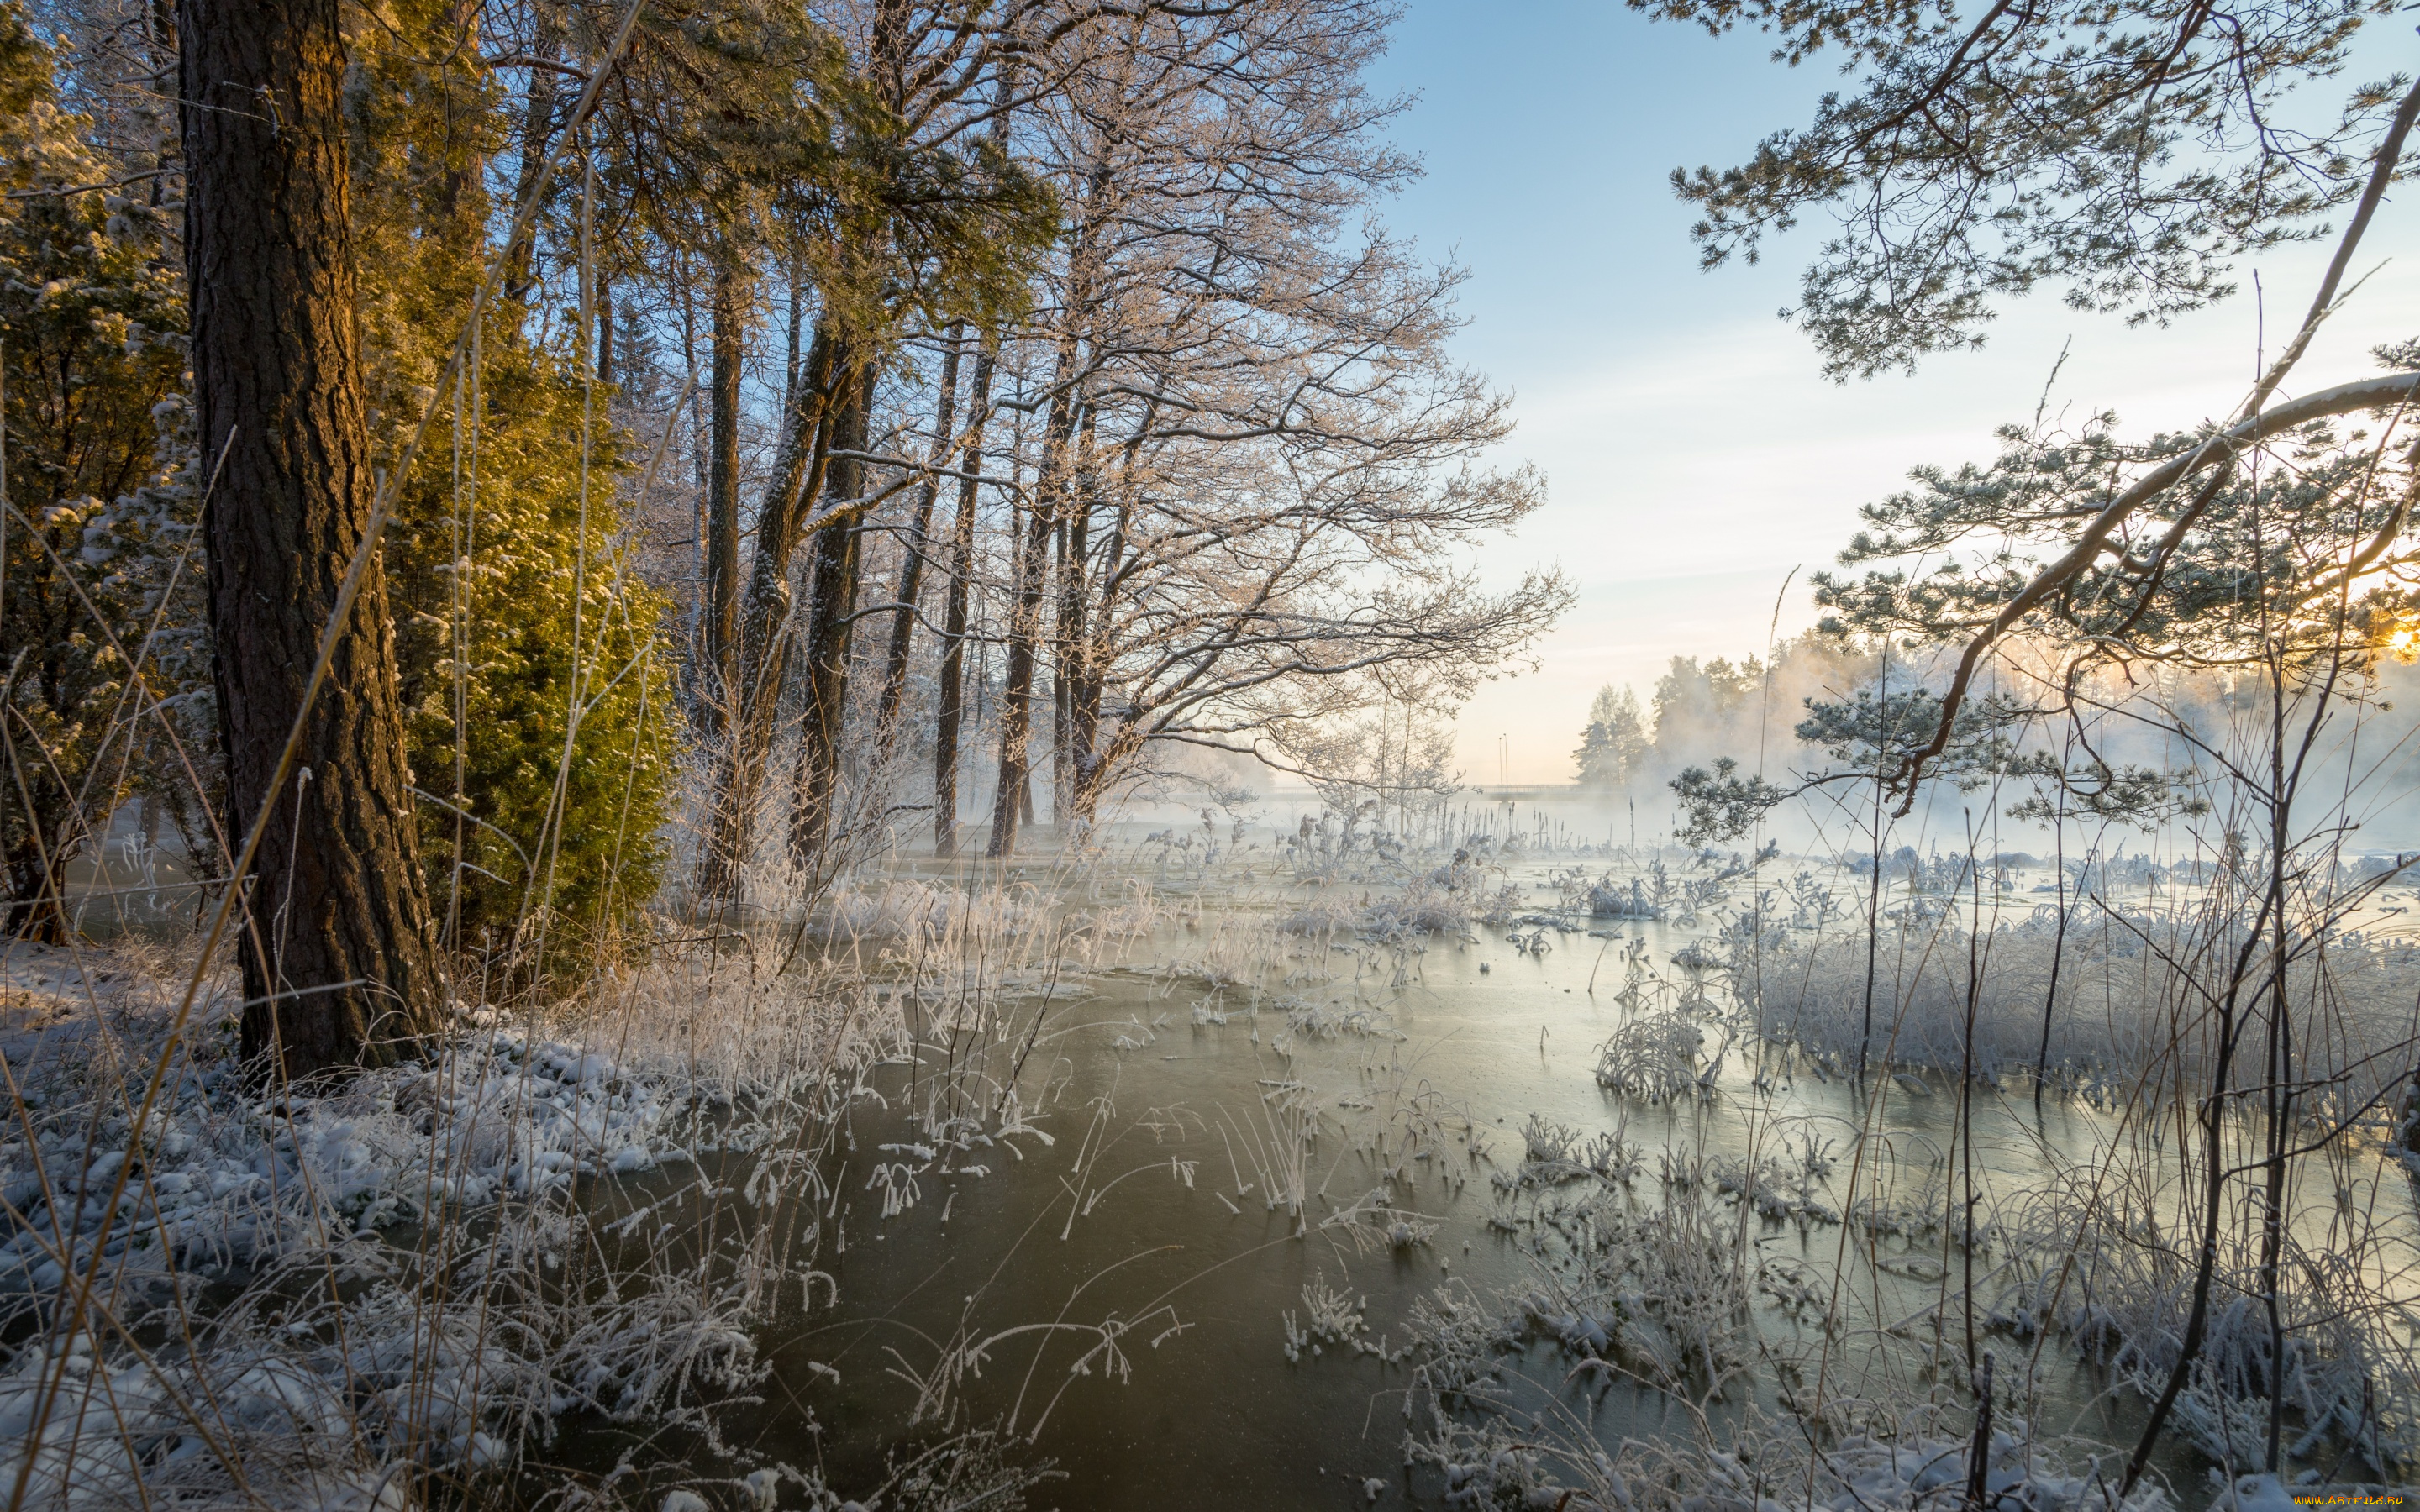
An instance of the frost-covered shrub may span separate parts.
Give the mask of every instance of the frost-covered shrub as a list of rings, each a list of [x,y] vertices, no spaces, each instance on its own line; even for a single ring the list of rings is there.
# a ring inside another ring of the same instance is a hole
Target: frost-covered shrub
[[[1431,879],[1413,882],[1400,896],[1383,897],[1369,906],[1365,927],[1379,933],[1459,933],[1468,930],[1472,915],[1468,902],[1469,887],[1451,881],[1441,885]]]
[[[1346,1036],[1372,1036],[1404,1038],[1394,1027],[1387,1011],[1365,1005],[1332,1002],[1324,1004],[1297,999],[1285,999],[1277,1004],[1284,1011],[1288,1030],[1314,1040],[1326,1041]]]
[[[1304,936],[1357,933],[1391,940],[1433,933],[1460,933],[1467,930],[1473,916],[1467,890],[1450,883],[1441,884],[1432,879],[1417,879],[1399,892],[1364,893],[1357,901],[1324,898],[1283,915],[1278,926],[1285,933]]]
[[[506,1028],[482,1010],[425,1061],[365,1073],[336,1093],[260,1098],[235,1072],[224,987],[178,1028],[178,990],[141,972],[117,972],[100,1000],[18,1034],[5,1047],[23,1109],[0,1147],[0,1188],[19,1216],[0,1248],[0,1475],[33,1460],[29,1504],[382,1505],[399,1465],[508,1470],[550,1440],[566,1412],[708,1432],[713,1404],[759,1379],[752,1330],[775,1297],[812,1296],[817,1227],[796,1220],[825,1194],[814,1160],[887,1026],[853,997],[735,976],[631,980],[587,1021]],[[730,1210],[702,1253],[690,1243],[702,1204]],[[703,1046],[684,1032],[701,1012],[726,1030]],[[658,1212],[668,1203],[690,1213],[676,1228]]]
[[[1641,879],[1632,878],[1626,887],[1609,878],[1587,888],[1585,903],[1591,917],[1655,920],[1664,918],[1662,905],[1651,899]]]

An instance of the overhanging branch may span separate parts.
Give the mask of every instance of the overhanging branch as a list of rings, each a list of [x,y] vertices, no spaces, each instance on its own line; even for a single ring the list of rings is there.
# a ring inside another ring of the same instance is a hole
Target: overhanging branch
[[[2033,578],[1966,645],[1941,707],[1937,727],[1927,744],[1911,755],[1892,780],[1902,815],[1911,810],[1923,768],[1946,750],[1956,717],[1985,653],[2031,610],[2073,580],[2100,555],[2116,528],[2160,494],[2206,468],[2231,461],[2242,449],[2317,420],[2395,406],[2420,396],[2420,373],[2402,373],[2339,385],[2273,407],[2212,435],[2206,441],[2147,472],[2099,512],[2072,548]]]

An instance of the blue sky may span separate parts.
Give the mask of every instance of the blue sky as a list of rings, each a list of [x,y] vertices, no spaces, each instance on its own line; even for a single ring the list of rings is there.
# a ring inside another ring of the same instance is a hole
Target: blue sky
[[[1994,424],[2030,416],[2063,345],[2072,346],[2054,403],[2119,411],[2131,431],[2173,428],[2230,409],[2252,379],[2259,327],[2249,263],[2237,299],[2162,331],[2071,311],[2051,293],[2007,306],[1984,350],[1931,360],[1917,376],[1836,386],[1820,378],[1810,344],[1774,313],[1793,299],[1799,265],[1826,226],[1812,225],[1772,246],[1764,264],[1701,271],[1667,176],[1674,165],[1731,165],[1771,130],[1801,123],[1834,75],[1822,66],[1787,69],[1754,35],[1723,39],[1643,19],[1619,5],[1413,0],[1374,84],[1420,96],[1393,134],[1426,162],[1427,177],[1385,211],[1391,226],[1468,267],[1458,357],[1515,393],[1519,428],[1499,460],[1534,462],[1547,476],[1551,502],[1514,538],[1489,548],[1485,565],[1504,578],[1538,563],[1559,563],[1578,585],[1580,599],[1541,648],[1541,670],[1485,687],[1461,717],[1459,756],[1468,775],[1494,780],[1497,735],[1509,736],[1514,780],[1563,781],[1590,697],[1603,682],[1632,683],[1644,698],[1668,656],[1761,651],[1785,574],[1803,568],[1781,609],[1784,634],[1812,622],[1805,573],[1826,564],[1855,527],[1857,505],[1900,487],[1911,465],[1988,458]],[[2357,271],[2384,264],[2302,363],[2294,388],[2308,390],[2374,372],[2369,347],[2420,334],[2420,186],[2404,187],[2373,224]],[[2305,307],[2328,248],[2300,248],[2261,259],[2272,348]]]

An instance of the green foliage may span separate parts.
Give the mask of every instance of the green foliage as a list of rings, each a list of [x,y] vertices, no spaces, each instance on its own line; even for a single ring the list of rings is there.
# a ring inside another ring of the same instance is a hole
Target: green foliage
[[[606,117],[600,176],[617,201],[629,205],[658,239],[725,255],[743,249],[767,250],[814,284],[822,309],[861,338],[887,340],[913,315],[931,330],[961,318],[995,330],[1022,313],[1031,295],[1031,276],[1059,230],[1059,205],[1047,182],[1013,159],[985,133],[945,131],[937,142],[918,141],[916,123],[903,117],[877,59],[863,65],[802,7],[779,0],[677,0],[647,8],[619,78],[626,102]]]
[[[1930,736],[1941,717],[1942,698],[1923,686],[1890,688],[1885,675],[1842,698],[1807,701],[1807,717],[1795,728],[1798,740],[1822,751],[1830,764],[1805,777],[1798,788],[1782,788],[1758,777],[1740,779],[1735,759],[1719,758],[1711,771],[1692,765],[1670,784],[1682,805],[1681,835],[1692,843],[1733,839],[1745,833],[1771,809],[1800,793],[1833,782],[1860,780],[1879,785],[1892,779]],[[2008,733],[2022,713],[2000,701],[1978,700],[1961,708],[1959,734],[1930,773],[1951,776],[1962,788],[1976,787],[2015,756]]]
[[[1841,772],[1875,779],[1890,777],[1931,738],[1941,718],[1943,700],[1934,690],[1919,686],[1893,689],[1880,681],[1874,688],[1856,688],[1846,699],[1807,702],[1807,717],[1795,731],[1800,740],[1823,749]],[[1962,789],[1971,790],[2006,766],[2014,754],[2010,734],[2025,712],[2003,697],[1970,700],[1959,710],[1951,745],[1929,770],[1954,779]]]
[[[1842,227],[1806,271],[1798,317],[1816,338],[1828,374],[1837,378],[1911,366],[1927,352],[1978,346],[1995,301],[2057,279],[2071,305],[2161,321],[2226,295],[2234,257],[2324,233],[2323,216],[2360,191],[2364,147],[2404,87],[2402,80],[2350,90],[2335,121],[2306,132],[2296,89],[2341,71],[2360,26],[2395,9],[2389,0],[2133,0],[1915,7],[1867,0],[1629,0],[1633,8],[1722,33],[1749,23],[1776,37],[1776,57],[1795,65],[1827,50],[1839,54],[1852,85],[1823,97],[1807,127],[1769,135],[1744,167],[1674,172],[1676,191],[1704,212],[1694,231],[1708,267],[1741,252],[1753,261],[1766,233],[1786,231],[1809,211],[1831,210]]]
[[[615,930],[653,894],[664,857],[662,838],[677,725],[656,640],[665,608],[660,595],[630,576],[613,486],[628,471],[599,415],[589,470],[590,508],[583,536],[580,506],[581,391],[544,355],[523,352],[513,362],[489,359],[482,375],[479,441],[458,493],[434,468],[408,489],[389,544],[399,667],[410,724],[408,759],[423,794],[423,845],[433,894],[466,943],[491,930],[507,935],[540,901],[580,929]]]
[[[1792,795],[1759,776],[1740,778],[1735,758],[1717,758],[1712,770],[1695,766],[1688,767],[1670,784],[1680,803],[1680,822],[1675,831],[1684,842],[1694,845],[1736,839],[1753,827],[1766,813]]]
[[[6,383],[6,514],[0,520],[0,636],[6,769],[0,779],[0,847],[7,868],[6,929],[58,937],[67,922],[53,903],[66,866],[132,791],[185,800],[171,807],[195,841],[197,804],[177,745],[206,773],[214,724],[200,603],[201,564],[187,555],[197,514],[184,381],[180,270],[156,261],[157,231],[141,208],[101,193],[66,193],[104,177],[81,138],[87,122],[59,107],[48,54],[15,7],[0,8],[0,380]]]
[[[451,410],[402,490],[385,548],[397,656],[430,889],[457,943],[509,942],[547,918],[554,938],[603,939],[625,926],[654,891],[664,859],[663,830],[677,729],[656,639],[667,607],[629,571],[621,490],[633,480],[624,439],[605,421],[606,387],[585,393],[576,347],[557,350],[521,328],[518,308],[500,302],[482,324],[474,381],[443,398]],[[392,28],[362,39],[350,99],[357,240],[372,402],[381,445],[391,453],[427,402],[467,312],[489,250],[491,204],[480,172],[504,134],[498,100],[428,6],[396,5]],[[398,37],[426,43],[427,54],[396,50]]]

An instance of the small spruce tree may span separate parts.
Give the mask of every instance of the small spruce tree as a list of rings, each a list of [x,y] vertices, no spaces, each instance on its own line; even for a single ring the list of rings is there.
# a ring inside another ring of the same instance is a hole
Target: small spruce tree
[[[542,920],[552,942],[594,946],[618,933],[657,888],[677,727],[657,637],[667,605],[630,570],[624,491],[632,479],[627,439],[607,423],[608,385],[584,381],[580,331],[534,332],[514,301],[490,301],[464,392],[441,395],[442,424],[401,491],[386,545],[409,745],[431,895],[451,945],[465,949],[535,939]],[[439,380],[490,252],[494,210],[483,169],[504,147],[504,103],[473,54],[452,46],[441,6],[415,1],[392,7],[396,27],[361,39],[357,81],[349,98],[366,347],[378,440],[393,455]],[[396,37],[423,39],[417,52],[397,50]]]

